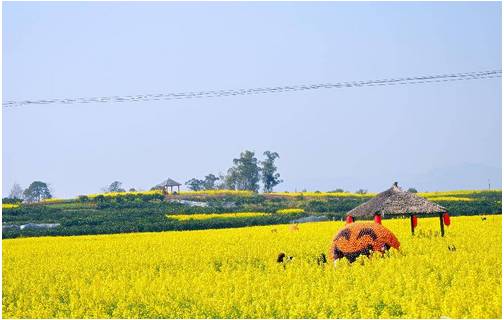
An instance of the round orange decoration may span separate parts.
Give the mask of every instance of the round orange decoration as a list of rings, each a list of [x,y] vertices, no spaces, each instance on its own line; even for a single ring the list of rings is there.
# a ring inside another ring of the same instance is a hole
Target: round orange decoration
[[[351,262],[355,261],[359,255],[364,255],[369,256],[372,251],[384,252],[392,247],[399,250],[400,243],[394,234],[382,225],[374,222],[364,222],[362,223],[352,223],[347,225],[337,233],[333,240],[332,246],[329,255],[332,260],[336,260],[345,257]]]

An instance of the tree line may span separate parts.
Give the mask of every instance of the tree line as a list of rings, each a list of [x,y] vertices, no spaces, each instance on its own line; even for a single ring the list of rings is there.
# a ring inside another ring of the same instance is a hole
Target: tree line
[[[15,182],[9,194],[9,197],[3,199],[3,203],[14,203],[23,201],[30,202],[38,202],[43,200],[52,198],[51,190],[48,184],[44,182],[40,181],[33,181],[29,186],[29,187],[23,190],[23,188]]]
[[[226,174],[221,174],[217,176],[213,174],[209,174],[202,179],[192,178],[185,183],[189,189],[194,191],[218,189],[241,190],[248,190],[258,192],[260,188],[260,182],[262,182],[264,192],[271,192],[275,186],[283,182],[280,178],[275,162],[279,157],[277,152],[266,151],[262,154],[266,157],[261,162],[257,159],[254,152],[246,150],[240,154],[238,158],[233,159],[233,166],[227,170]],[[3,203],[15,203],[23,201],[28,202],[39,202],[43,200],[52,198],[52,193],[48,184],[41,181],[35,181],[30,184],[28,188],[24,189],[16,182],[13,186],[8,197],[3,199]],[[102,192],[125,192],[126,190],[120,181],[114,181],[108,186],[102,188]],[[140,191],[134,188],[128,188],[129,192]],[[151,187],[151,190],[160,189],[159,185]]]
[[[205,176],[203,179],[193,178],[184,183],[189,189],[194,191],[220,189],[237,190],[248,190],[258,192],[260,188],[260,182],[264,192],[272,192],[274,187],[283,182],[280,178],[275,162],[279,157],[278,152],[265,151],[263,154],[265,158],[261,161],[257,159],[254,152],[247,150],[240,154],[238,158],[233,159],[233,166],[227,170],[226,174],[220,174],[217,176],[211,173]]]
[[[217,176],[211,173],[201,179],[193,178],[184,183],[192,191],[223,189],[230,190],[248,190],[256,192],[260,190],[262,183],[262,189],[265,193],[272,192],[274,187],[283,182],[279,173],[275,162],[280,157],[277,152],[267,151],[263,152],[264,160],[259,160],[253,151],[246,150],[240,153],[240,156],[232,161],[233,165],[227,170],[225,174],[221,173]],[[33,181],[29,187],[23,190],[19,184],[15,183],[12,188],[8,198],[3,199],[3,203],[12,203],[24,201],[29,202],[38,202],[43,200],[52,198],[52,194],[48,184],[41,181]],[[109,186],[102,188],[102,192],[125,192],[126,190],[120,181],[114,181]],[[355,192],[361,194],[366,194],[368,190],[360,189]],[[133,192],[142,190],[129,187],[128,191]],[[408,188],[409,192],[417,192],[416,188]],[[337,189],[332,192],[346,192],[342,189]],[[151,188],[151,190],[162,188],[158,185]]]

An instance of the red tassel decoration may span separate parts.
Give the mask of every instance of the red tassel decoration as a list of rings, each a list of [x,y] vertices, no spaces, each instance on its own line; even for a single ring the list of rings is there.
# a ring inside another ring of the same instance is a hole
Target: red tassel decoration
[[[444,213],[443,216],[443,221],[446,226],[449,226],[451,222],[450,219],[450,218],[448,213]]]
[[[353,222],[353,217],[349,215],[349,216],[346,217],[346,224],[354,223]]]
[[[418,223],[417,218],[417,216],[414,215],[412,216],[413,228],[416,228],[417,226],[417,221]]]
[[[381,224],[381,222],[382,218],[380,214],[375,214],[374,217],[374,222],[376,223]]]

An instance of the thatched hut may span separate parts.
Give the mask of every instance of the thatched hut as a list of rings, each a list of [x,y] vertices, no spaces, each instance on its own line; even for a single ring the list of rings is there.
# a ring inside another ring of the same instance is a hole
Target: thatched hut
[[[180,192],[180,188],[181,184],[170,178],[168,178],[156,186],[161,188],[165,191],[168,192],[168,187],[170,190],[170,192],[173,192],[173,188],[176,187],[177,187],[177,191]]]
[[[361,219],[372,218],[374,217],[377,222],[381,222],[381,217],[390,216],[409,216],[411,221],[411,229],[413,235],[415,226],[416,228],[417,215],[439,215],[440,219],[441,234],[444,236],[444,214],[447,218],[447,212],[446,208],[431,202],[413,193],[401,190],[396,181],[391,188],[379,194],[375,197],[353,209],[347,213],[347,220],[351,221],[355,218]]]

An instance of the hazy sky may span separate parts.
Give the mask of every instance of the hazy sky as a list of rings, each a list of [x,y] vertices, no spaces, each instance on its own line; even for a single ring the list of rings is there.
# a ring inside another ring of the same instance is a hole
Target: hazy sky
[[[50,183],[57,198],[96,192],[116,179],[126,186],[147,189],[169,177],[181,182],[210,173],[224,172],[241,151],[253,149],[261,158],[265,149],[280,153],[278,166],[284,182],[276,190],[331,190],[336,189],[381,191],[397,180],[400,185],[429,191],[476,188],[501,187],[501,79],[491,79],[420,85],[317,90],[291,93],[155,102],[30,106],[3,109],[3,195],[7,195],[14,181],[26,188],[34,179]],[[501,69],[501,22],[500,3],[451,2],[447,3],[341,3],[336,2],[306,3],[85,3],[3,2],[3,101],[14,100],[144,94],[334,82]]]

